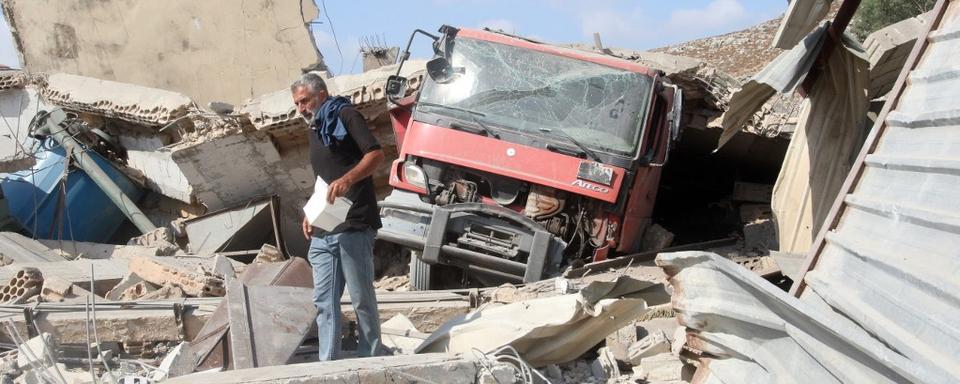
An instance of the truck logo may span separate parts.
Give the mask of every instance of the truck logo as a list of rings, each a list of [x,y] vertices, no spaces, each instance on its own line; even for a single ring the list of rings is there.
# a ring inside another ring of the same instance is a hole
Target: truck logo
[[[594,184],[578,179],[573,182],[572,185],[580,187],[589,190],[600,193],[609,193],[609,188]]]

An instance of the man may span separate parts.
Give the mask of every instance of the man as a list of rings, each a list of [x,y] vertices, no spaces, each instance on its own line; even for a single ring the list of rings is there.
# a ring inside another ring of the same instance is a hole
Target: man
[[[309,156],[314,173],[328,184],[327,202],[333,203],[335,198],[343,196],[353,202],[345,221],[328,233],[313,227],[305,217],[301,229],[310,243],[308,257],[313,269],[314,287],[314,302],[319,311],[317,319],[319,343],[319,356],[321,361],[336,359],[340,351],[341,321],[340,301],[346,284],[360,326],[358,355],[362,357],[375,356],[380,346],[380,329],[376,298],[374,293],[373,248],[374,237],[381,224],[371,175],[384,158],[380,145],[368,128],[362,115],[354,109],[347,98],[330,96],[323,78],[308,72],[290,86],[297,110],[310,126],[309,139]]]

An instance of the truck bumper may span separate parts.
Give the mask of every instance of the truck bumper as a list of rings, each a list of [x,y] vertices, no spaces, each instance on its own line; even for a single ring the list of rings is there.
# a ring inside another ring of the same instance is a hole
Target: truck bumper
[[[442,207],[424,203],[413,193],[396,190],[380,204],[383,226],[378,232],[378,239],[422,251],[419,256],[425,263],[454,265],[470,271],[495,276],[507,281],[522,282],[532,282],[558,274],[565,243],[525,216],[504,208],[479,203],[453,204]]]

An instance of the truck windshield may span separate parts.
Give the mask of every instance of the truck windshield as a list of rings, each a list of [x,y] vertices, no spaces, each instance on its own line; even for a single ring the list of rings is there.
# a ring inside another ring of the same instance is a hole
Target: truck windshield
[[[463,68],[453,80],[443,84],[437,83],[428,78],[420,96],[419,110],[439,114],[458,114],[465,110],[474,112],[492,126],[539,134],[560,130],[578,142],[593,149],[618,155],[631,156],[635,153],[653,82],[649,76],[571,58],[495,43],[472,39],[455,39],[450,60],[454,68]]]

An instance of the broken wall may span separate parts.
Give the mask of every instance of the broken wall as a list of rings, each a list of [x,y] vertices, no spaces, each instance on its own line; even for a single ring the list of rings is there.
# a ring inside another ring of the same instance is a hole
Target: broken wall
[[[287,1],[255,0],[236,2],[227,0],[209,1],[176,0],[162,1],[109,0],[103,1],[66,0],[3,0],[3,10],[25,69],[34,72],[61,72],[154,87],[184,93],[197,102],[223,101],[236,104],[246,99],[286,86],[306,68],[321,63],[322,59],[305,24],[317,17],[318,10],[312,1]]]
[[[29,168],[35,164],[35,160],[30,153],[37,143],[29,135],[29,122],[39,109],[50,109],[46,103],[40,100],[40,96],[34,87],[13,86],[6,88],[0,82],[0,120],[4,120],[0,124],[0,166],[0,172],[11,172]],[[0,78],[7,76],[0,74]]]

